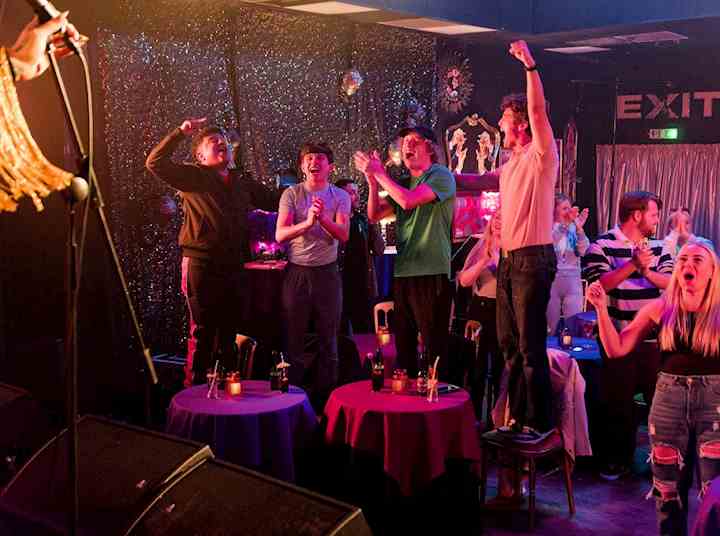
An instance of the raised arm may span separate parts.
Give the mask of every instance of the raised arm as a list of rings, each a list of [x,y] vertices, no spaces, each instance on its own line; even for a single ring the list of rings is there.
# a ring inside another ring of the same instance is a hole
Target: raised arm
[[[546,101],[543,87],[537,65],[525,41],[520,40],[510,44],[509,53],[522,63],[526,71],[526,78],[529,122],[532,133],[533,143],[539,153],[543,154],[554,149],[555,140],[547,113]]]
[[[151,150],[146,160],[146,167],[154,176],[173,187],[181,191],[193,191],[203,187],[207,181],[203,171],[195,166],[184,164],[178,164],[172,161],[172,156],[176,149],[187,136],[191,136],[206,123],[206,118],[199,119],[187,119],[180,127],[173,130]]]
[[[75,26],[68,22],[68,11],[60,14],[40,25],[37,15],[24,27],[12,47],[6,51],[16,81],[30,80],[41,75],[49,66],[49,60],[46,53],[48,43],[53,45],[53,55],[57,60],[74,53],[64,42],[63,33],[77,45],[81,44],[88,39],[80,35]]]
[[[589,286],[587,290],[588,301],[594,306],[597,312],[599,334],[604,350],[609,358],[616,358],[628,355],[647,335],[658,321],[662,307],[662,298],[657,299],[640,309],[631,323],[618,333],[609,315],[607,307],[607,296],[601,283],[597,281]]]
[[[355,164],[357,169],[365,174],[366,177],[371,176],[387,191],[389,196],[404,210],[411,210],[415,207],[435,201],[437,197],[431,187],[426,184],[422,184],[411,190],[403,187],[394,181],[387,173],[376,150],[371,154],[364,153],[357,151],[354,156]],[[379,220],[371,219],[374,222]],[[370,218],[370,213],[369,211],[368,216]]]
[[[370,223],[376,223],[382,219],[390,216],[395,212],[391,204],[386,200],[379,196],[379,185],[373,174],[368,171],[368,165],[370,158],[368,154],[359,151],[353,156],[356,169],[362,173],[366,178],[368,186],[368,192],[367,215]]]

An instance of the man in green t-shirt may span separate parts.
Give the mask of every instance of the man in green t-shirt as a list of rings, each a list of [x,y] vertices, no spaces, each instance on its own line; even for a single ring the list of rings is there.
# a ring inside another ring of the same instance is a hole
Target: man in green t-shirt
[[[437,140],[432,130],[422,125],[402,130],[399,135],[402,139],[402,158],[411,175],[407,185],[398,184],[388,176],[377,152],[370,154],[358,152],[354,155],[355,167],[367,177],[369,191],[367,208],[369,221],[374,222],[394,214],[396,218],[397,254],[395,262],[393,295],[395,304],[395,336],[398,365],[413,375],[417,372],[417,336],[419,332],[432,361],[440,355],[440,374],[448,371],[448,331],[451,297],[450,270],[451,248],[451,228],[456,190],[455,179],[447,168],[437,163]],[[384,199],[379,196],[380,187],[389,193]]]

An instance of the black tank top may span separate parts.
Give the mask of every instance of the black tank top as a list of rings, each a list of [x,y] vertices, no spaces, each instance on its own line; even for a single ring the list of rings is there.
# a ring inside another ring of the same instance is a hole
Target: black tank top
[[[702,375],[720,375],[720,356],[706,356],[700,353],[696,353],[680,336],[677,330],[675,335],[676,347],[674,350],[666,351],[662,351],[661,371],[669,374],[689,376]],[[690,331],[688,340],[693,341],[695,325],[695,314],[690,312]]]

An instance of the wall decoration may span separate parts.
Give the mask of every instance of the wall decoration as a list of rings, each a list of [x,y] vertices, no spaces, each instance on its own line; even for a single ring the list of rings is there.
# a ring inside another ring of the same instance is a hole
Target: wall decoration
[[[448,166],[453,173],[483,174],[495,169],[497,165],[501,142],[501,136],[499,130],[491,125],[476,113],[466,117],[460,122],[447,128],[445,132],[445,147]]]
[[[469,104],[475,85],[472,79],[472,72],[470,66],[470,60],[467,58],[462,59],[455,55],[450,57],[441,64],[438,71],[440,80],[439,97],[442,109],[452,113],[457,113],[462,110]]]

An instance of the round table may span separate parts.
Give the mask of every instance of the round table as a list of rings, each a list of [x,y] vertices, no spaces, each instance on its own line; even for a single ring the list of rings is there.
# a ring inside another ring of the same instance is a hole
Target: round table
[[[565,352],[576,360],[581,361],[587,360],[590,361],[601,360],[600,351],[596,339],[592,339],[577,337],[572,337],[572,343],[569,348],[563,348],[559,345],[557,337],[547,337],[547,347],[552,348],[559,349]]]
[[[344,443],[355,449],[366,451],[382,458],[385,472],[398,482],[402,494],[409,496],[427,487],[431,481],[444,473],[446,459],[480,460],[480,450],[475,424],[475,416],[469,394],[462,389],[449,393],[440,393],[439,402],[431,403],[416,394],[392,394],[388,381],[381,392],[371,392],[371,381],[361,381],[345,385],[332,392],[325,409],[327,419],[326,440],[330,443]]]
[[[167,433],[208,444],[218,458],[258,470],[287,481],[294,481],[294,450],[304,445],[310,438],[317,424],[316,416],[304,391],[292,385],[288,394],[270,390],[268,381],[242,381],[242,394],[235,396],[228,395],[221,391],[218,399],[207,399],[207,386],[202,385],[185,389],[173,397],[168,412]]]

